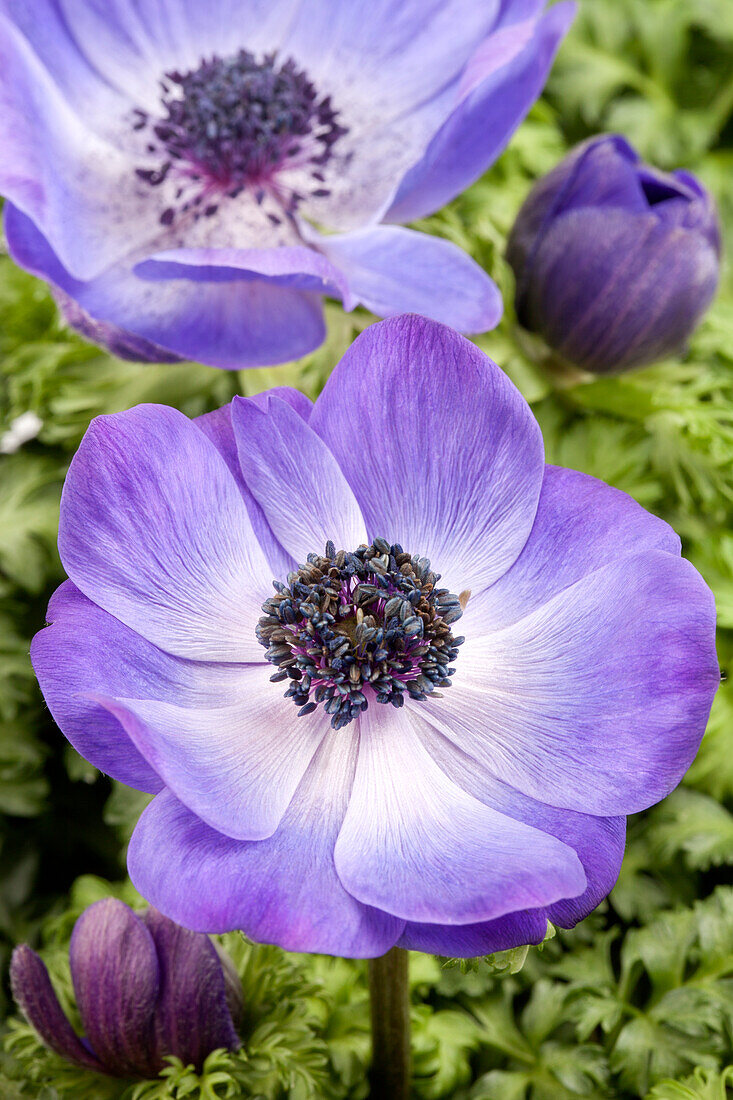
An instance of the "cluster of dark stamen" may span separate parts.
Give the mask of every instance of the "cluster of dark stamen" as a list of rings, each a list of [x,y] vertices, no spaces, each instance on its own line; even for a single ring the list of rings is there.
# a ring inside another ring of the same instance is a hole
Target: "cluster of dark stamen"
[[[240,50],[233,58],[213,57],[187,73],[169,72],[161,83],[164,118],[152,119],[146,111],[135,110],[133,125],[136,130],[149,129],[154,138],[148,146],[148,153],[162,156],[156,168],[137,168],[137,176],[153,186],[160,186],[173,172],[180,185],[176,198],[182,200],[179,207],[169,206],[161,216],[161,223],[171,225],[178,213],[193,211],[195,216],[213,216],[222,197],[235,198],[249,187],[260,204],[268,193],[274,195],[287,214],[293,211],[305,195],[292,189],[285,193],[277,187],[276,173],[284,167],[308,166],[315,186],[308,194],[321,197],[327,195],[322,169],[331,157],[334,144],[347,130],[339,124],[329,97],[320,98],[313,84],[291,59],[279,65],[273,53],[259,60],[247,50]],[[280,220],[276,214],[268,215],[276,222]],[[191,191],[190,182],[200,185]]]
[[[269,661],[278,667],[272,682],[291,681],[284,695],[292,699],[302,715],[310,713],[322,702],[335,730],[347,725],[374,700],[400,708],[406,696],[422,701],[439,687],[448,687],[455,669],[451,666],[464,639],[453,637],[451,626],[462,614],[461,600],[444,588],[438,588],[439,575],[431,572],[429,559],[410,556],[398,545],[377,537],[370,546],[362,546],[352,553],[326,545],[325,556],[310,554],[305,565],[287,575],[287,583],[273,582],[276,592],[263,606],[256,633]]]

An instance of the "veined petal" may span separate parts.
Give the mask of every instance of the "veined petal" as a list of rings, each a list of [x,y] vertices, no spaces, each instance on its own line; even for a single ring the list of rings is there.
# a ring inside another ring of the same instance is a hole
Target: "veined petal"
[[[236,249],[232,248],[179,248],[153,254],[135,266],[135,274],[146,281],[163,282],[173,279],[187,279],[199,282],[255,281],[259,277],[264,277],[274,285],[341,296],[345,293],[345,280],[337,268],[332,265],[324,254],[306,246],[280,246],[269,248]]]
[[[56,723],[74,747],[97,768],[134,788],[154,792],[162,788],[162,782],[111,715],[83,693],[91,689],[113,691],[137,677],[139,657],[155,657],[163,663],[171,659],[88,600],[70,581],[65,581],[52,597],[47,613],[49,625],[36,634],[31,645],[31,658],[34,670],[46,702]]]
[[[231,415],[232,403],[196,418],[194,422],[215,445],[224,459],[242,494],[253,529],[270,567],[272,578],[284,578],[296,565],[294,559],[285,550],[275,536],[262,509],[243,480]],[[288,387],[277,387],[267,392],[285,401],[307,420],[312,409],[312,403],[305,395]],[[252,400],[261,407],[266,395],[256,395]]]
[[[503,574],[519,555],[533,524],[544,470],[542,436],[529,407],[508,378],[474,345],[443,326],[416,316],[404,316],[369,327],[353,344],[334,371],[315,406],[310,423],[336,457],[360,505],[370,537],[380,536],[403,545],[408,552],[429,558],[446,586],[457,594],[468,588],[476,594]],[[344,431],[344,414],[359,410]]]
[[[357,0],[335,6],[327,0],[305,0],[283,41],[282,50],[298,58],[318,87],[327,91],[348,134],[341,138],[336,152],[338,169],[329,173],[327,196],[307,197],[301,212],[313,222],[337,230],[349,230],[376,222],[390,203],[400,176],[423,155],[425,148],[456,102],[460,73],[476,47],[490,32],[498,15],[498,0],[477,4],[471,0]]]
[[[309,553],[322,552],[328,540],[333,540],[337,547],[352,550],[367,541],[365,523],[354,495],[336,460],[324,442],[292,407],[275,396],[264,396],[260,402],[235,397],[232,406],[232,419],[244,481],[262,510],[277,540],[298,564],[304,564]]]
[[[169,407],[149,405],[93,420],[69,468],[62,496],[59,542],[61,558],[71,579],[94,602],[167,652],[200,660],[260,661],[263,653],[254,633],[262,602],[270,587],[270,570],[252,529],[242,497],[220,454],[199,429],[180,413]]]
[[[236,1049],[241,1045],[229,1011],[223,967],[213,943],[205,936],[177,925],[152,908],[142,918],[153,940],[158,958],[160,976],[155,1018],[156,1053],[161,1063],[166,1055],[175,1054],[186,1064],[193,1064],[199,1073],[207,1055],[217,1048]]]
[[[84,106],[84,118],[95,131],[102,134],[108,130],[110,118],[122,116],[129,108],[130,101],[127,94],[107,73],[103,74],[98,67],[98,51],[87,52],[72,32],[59,0],[39,0],[33,7],[24,0],[0,0],[0,14],[7,17],[24,38],[40,63],[72,109],[80,113]],[[130,66],[127,78],[139,76],[139,66]]]
[[[451,925],[407,923],[399,944],[402,948],[451,957],[468,958],[482,956],[524,945],[541,943],[547,932],[547,918],[543,909],[511,913],[491,921],[467,925]]]
[[[712,594],[690,563],[664,551],[652,550],[622,558],[590,574],[520,620],[495,634],[468,638],[460,653],[460,667],[445,698],[431,701],[430,721],[490,773],[533,798],[553,806],[606,816],[636,812],[660,800],[676,786],[695,756],[720,679],[714,644],[715,612]]]
[[[37,954],[28,945],[20,945],[13,952],[10,967],[10,979],[14,999],[31,1025],[41,1038],[45,1045],[67,1060],[96,1072],[104,1072],[104,1068],[97,1058],[87,1050],[74,1031],[60,1004],[52,985],[45,965]]]
[[[627,494],[585,474],[559,467],[546,466],[538,507],[531,533],[520,555],[509,570],[484,592],[470,598],[460,625],[461,633],[471,636],[494,632],[514,623],[587,575],[625,556],[648,550],[661,550],[680,557],[680,539],[667,523],[648,512]]]
[[[197,0],[146,0],[144,8],[129,0],[38,0],[31,6],[24,0],[0,0],[0,7],[27,38],[38,57],[75,108],[86,117],[111,113],[121,102],[154,109],[159,100],[159,79],[169,68],[195,66],[202,57],[217,52],[226,56],[240,43],[253,50],[271,50],[278,45],[281,29],[291,16],[297,0],[212,0],[203,7]]]
[[[4,153],[0,174],[0,191],[38,226],[65,267],[75,278],[92,278],[140,244],[159,235],[158,210],[137,192],[134,161],[124,152],[89,128],[81,117],[72,110],[20,31],[0,10],[0,132]]]
[[[161,1066],[155,1055],[153,1037],[153,1018],[159,986],[159,967],[153,939],[141,919],[118,899],[106,898],[89,906],[77,920],[70,942],[70,965],[76,1000],[87,1038],[92,1048],[109,1071],[120,1076],[153,1076]]]
[[[135,745],[176,796],[208,825],[232,838],[258,840],[274,833],[328,727],[321,712],[295,718],[288,700],[283,699],[281,685],[269,683],[269,666],[242,666],[239,675],[241,695],[237,702],[211,707],[183,707],[169,702],[96,696],[95,701],[109,710],[121,724]]]
[[[493,809],[557,838],[577,853],[586,875],[587,885],[583,893],[557,901],[545,909],[513,914],[522,931],[528,920],[537,922],[541,916],[563,927],[572,927],[591,912],[610,892],[618,877],[624,852],[626,825],[626,817],[602,817],[555,808],[532,799],[493,776],[473,758],[461,751],[450,741],[424,724],[421,732],[422,740],[433,758],[454,783],[469,794]],[[428,704],[421,713],[427,723],[432,723],[431,708]],[[502,927],[502,935],[514,935],[512,922]]]
[[[418,923],[472,924],[497,918],[520,909],[539,907],[585,891],[586,879],[576,852],[554,837],[491,809],[454,784],[435,762],[420,738],[422,722],[410,706],[396,711],[372,705],[360,718],[359,756],[351,798],[335,849],[336,870],[346,889],[362,902]]]
[[[197,929],[220,932],[238,928],[257,941],[276,943],[287,950],[316,952],[353,957],[371,957],[383,954],[398,940],[404,922],[361,904],[344,889],[334,868],[333,849],[349,797],[356,754],[356,738],[345,731],[328,732],[274,836],[254,843],[235,841],[208,827],[166,791],[157,797],[144,812],[134,832],[128,853],[129,873],[140,891],[173,918]]]
[[[448,241],[396,226],[377,226],[371,229],[318,238],[318,246],[341,271],[348,282],[343,295],[345,308],[350,309],[360,304],[383,318],[408,311],[418,313],[449,325],[464,333],[484,332],[495,327],[502,314],[502,302],[499,290],[483,269],[462,250]]]
[[[41,630],[32,641],[31,655],[36,675],[52,715],[66,737],[83,756],[102,771],[135,788],[153,792],[160,790],[163,782],[134,745],[118,721],[91,696],[95,694],[106,696],[157,698],[193,708],[227,704],[241,698],[241,666],[183,660],[167,654],[90,601],[68,580],[56,590],[46,616],[51,625]]]
[[[681,348],[713,298],[719,279],[719,260],[716,248],[697,230],[668,224],[652,211],[634,217],[624,209],[572,209],[551,223],[533,256],[532,277],[518,303],[522,323],[540,333],[559,355],[587,370],[608,373],[656,360]],[[585,244],[590,238],[596,242],[591,257]],[[566,269],[574,273],[570,282],[558,273]]]
[[[497,27],[508,25],[539,16],[546,5],[546,0],[501,0],[499,14],[496,22]]]
[[[9,202],[4,211],[6,235],[12,256],[20,265],[58,286],[97,322],[111,325],[165,351],[227,370],[279,363],[305,355],[319,345],[326,334],[319,292],[313,289],[296,289],[284,276],[274,279],[230,268],[224,282],[215,268],[184,265],[189,277],[173,277],[154,284],[135,273],[136,260],[119,263],[86,283],[72,277],[34,223]]]
[[[575,4],[562,1],[538,19],[504,25],[498,28],[494,37],[481,44],[473,61],[467,68],[463,97],[432,139],[421,159],[407,171],[385,219],[394,222],[410,221],[431,213],[445,204],[478,178],[499,154],[541,91],[559,44],[575,14]]]

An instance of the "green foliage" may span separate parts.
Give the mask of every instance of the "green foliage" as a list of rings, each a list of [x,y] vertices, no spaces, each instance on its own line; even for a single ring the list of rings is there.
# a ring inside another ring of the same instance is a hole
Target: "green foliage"
[[[702,1069],[696,1070],[695,1074],[679,1081],[667,1080],[661,1082],[653,1088],[648,1095],[647,1100],[728,1100],[729,1094],[729,1086],[733,1088],[733,1065],[719,1073]]]
[[[575,139],[585,131],[611,130],[625,133],[646,157],[666,168],[675,168],[700,156],[716,145],[733,108],[731,77],[733,54],[733,20],[728,0],[615,0],[611,3],[592,2],[582,4],[578,24],[562,52],[550,83],[551,100],[562,107],[565,126]]]

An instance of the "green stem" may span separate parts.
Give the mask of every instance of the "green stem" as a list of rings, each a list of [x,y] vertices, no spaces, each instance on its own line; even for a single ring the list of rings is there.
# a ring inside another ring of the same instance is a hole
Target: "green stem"
[[[408,979],[409,953],[399,948],[392,948],[386,955],[369,961],[369,978],[372,1032],[371,1100],[408,1100],[410,1093],[411,1069],[409,983]]]

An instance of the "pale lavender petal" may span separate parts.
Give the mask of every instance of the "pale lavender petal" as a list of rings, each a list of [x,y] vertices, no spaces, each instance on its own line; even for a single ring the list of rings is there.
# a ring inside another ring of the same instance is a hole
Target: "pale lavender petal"
[[[472,0],[358,0],[335,7],[329,0],[305,0],[289,30],[282,49],[296,49],[299,56],[309,59],[309,72],[324,86],[328,83],[336,97],[339,86],[352,96],[378,95],[379,113],[393,118],[439,94],[445,86],[459,76],[476,47],[490,31],[499,14],[499,0],[487,0],[479,6]],[[384,79],[386,71],[390,74],[389,82]]]
[[[267,395],[258,402],[236,397],[232,404],[232,420],[244,481],[262,510],[277,540],[299,564],[304,564],[309,553],[323,551],[328,540],[333,540],[337,547],[352,550],[367,541],[364,520],[356,500],[336,460],[322,439],[291,406],[277,397]]]
[[[195,61],[215,51],[225,56],[231,54],[233,37],[255,53],[275,50],[281,45],[283,28],[289,26],[302,0],[215,0],[203,5],[197,0],[146,0],[145,10],[148,24],[156,40],[176,37],[172,44],[179,53],[187,48]]]
[[[347,283],[343,294],[345,309],[351,309],[360,304],[380,316],[386,317],[405,312],[418,313],[449,325],[464,333],[484,332],[495,327],[501,318],[502,302],[499,290],[483,269],[460,248],[446,240],[395,226],[379,226],[342,235],[319,237],[318,246],[342,272]]]
[[[397,711],[374,705],[361,715],[359,755],[351,798],[335,849],[336,870],[347,891],[365,903],[418,923],[470,924],[493,919],[523,908],[535,908],[584,892],[587,880],[576,852],[554,837],[492,809],[454,784],[435,762],[423,744],[420,733],[423,723],[412,705]]]
[[[299,390],[288,386],[277,386],[248,398],[260,407],[266,407],[269,397],[274,397],[283,401],[296,411],[301,418],[307,422],[310,418],[314,406],[312,401],[303,393]]]
[[[359,0],[335,6],[328,0],[304,2],[283,41],[282,50],[300,59],[317,87],[327,90],[347,132],[335,150],[337,169],[330,171],[326,197],[307,197],[301,210],[313,223],[347,231],[375,222],[390,203],[400,176],[423,155],[426,147],[455,104],[461,71],[478,44],[489,34],[498,14],[498,0],[486,0],[478,5],[474,0]]]
[[[270,666],[242,666],[238,674],[239,700],[218,706],[178,706],[171,702],[95,696],[95,700],[117,718],[135,745],[167,785],[185,805],[215,829],[237,839],[258,840],[272,835],[280,822],[316,750],[329,728],[321,712],[296,717],[289,700],[283,698],[282,685],[269,682]]]
[[[589,882],[586,891],[577,897],[564,899],[547,907],[548,920],[559,927],[572,928],[592,912],[610,893],[618,879],[625,850],[626,836],[626,817],[593,818],[589,815],[583,815],[587,820],[587,825],[572,836],[572,822],[566,830],[562,821],[557,829],[554,824],[547,826],[548,830],[576,848]]]
[[[46,1046],[69,1061],[93,1071],[104,1072],[102,1065],[95,1056],[88,1051],[74,1031],[60,1004],[52,985],[45,965],[37,954],[28,945],[20,945],[13,952],[10,967],[10,979],[13,996],[20,1009]]]
[[[326,335],[320,294],[312,289],[300,290],[259,275],[255,279],[243,272],[222,282],[213,268],[204,279],[201,269],[190,268],[191,278],[175,278],[155,284],[134,274],[134,261],[119,263],[86,283],[72,277],[33,222],[9,202],[4,210],[6,234],[11,255],[22,267],[46,279],[75,300],[94,322],[112,326],[167,352],[227,370],[276,364],[305,355],[320,344]]]
[[[343,887],[334,869],[333,850],[348,800],[354,765],[356,741],[347,731],[330,732],[318,752],[277,831],[270,838],[253,843],[237,842],[214,831],[183,807],[168,791],[158,796],[144,812],[136,828],[128,852],[128,868],[136,887],[158,907],[186,926],[217,933],[237,928],[256,941],[277,943],[285,949],[357,957],[381,956],[398,940],[404,922],[357,902]]]
[[[129,109],[130,101],[126,93],[106,74],[102,73],[98,66],[100,58],[99,43],[95,52],[87,52],[72,31],[65,14],[63,0],[39,0],[32,6],[25,0],[0,0],[0,14],[7,16],[26,40],[31,49],[70,105],[98,132],[104,133],[108,128],[110,118],[121,117]],[[118,52],[125,49],[118,36]]]
[[[585,474],[547,465],[534,524],[528,540],[514,565],[489,588],[470,599],[460,625],[461,633],[472,636],[500,630],[528,614],[588,574],[626,556],[649,550],[663,550],[679,558],[681,540],[667,523],[648,512],[627,494]]]
[[[546,0],[501,0],[499,14],[497,18],[497,27],[508,25],[539,16],[546,5]]]
[[[51,286],[52,293],[64,321],[86,340],[107,350],[113,355],[126,361],[160,363],[178,363],[182,361],[182,357],[109,322],[96,320],[68,294],[57,286]]]
[[[532,799],[494,777],[467,754],[459,750],[447,739],[423,725],[422,739],[432,757],[456,785],[495,810],[553,836],[574,850],[579,857],[586,875],[587,886],[582,894],[560,900],[540,911],[513,914],[520,922],[526,918],[535,920],[542,916],[563,927],[571,927],[590,913],[613,888],[619,873],[624,852],[626,819],[622,817],[602,817],[555,808]],[[429,704],[420,713],[427,723],[431,723],[431,708]]]
[[[192,1064],[200,1073],[206,1056],[217,1048],[236,1049],[241,1045],[228,1006],[224,973],[217,951],[208,937],[181,927],[153,908],[142,917],[154,943],[159,963],[159,988],[155,1016],[155,1032],[157,1055],[161,1063],[165,1055],[176,1055],[186,1064]]]
[[[146,0],[144,7],[126,0],[38,0],[31,6],[24,0],[0,0],[0,11],[6,12],[26,37],[40,59],[78,112],[103,128],[102,112],[116,120],[130,104],[154,109],[159,100],[159,78],[172,67],[196,66],[202,57],[217,52],[226,56],[232,52],[232,39],[239,39],[253,51],[273,50],[279,43],[281,29],[292,13],[296,0],[213,0],[202,6],[198,0]]]
[[[154,1048],[153,1019],[159,986],[159,967],[153,939],[141,919],[118,899],[106,898],[88,907],[76,922],[70,942],[70,965],[76,1001],[87,1038],[93,1050],[109,1071],[120,1076],[153,1076],[160,1067]]]
[[[341,273],[322,252],[303,246],[238,249],[232,248],[179,248],[153,254],[135,266],[134,273],[145,281],[158,282],[174,279],[186,279],[196,282],[210,282],[251,281],[263,276],[273,285],[343,297],[346,293],[346,281]]]
[[[310,422],[335,455],[359,503],[370,537],[379,536],[402,544],[409,553],[428,557],[448,588],[457,594],[466,589],[478,592],[504,573],[517,557],[531,530],[544,473],[541,432],[526,402],[501,370],[472,344],[448,328],[420,317],[404,316],[371,326],[355,341],[333,373],[315,406]]]
[[[284,549],[275,536],[262,509],[243,480],[231,416],[232,404],[230,403],[221,408],[196,418],[195,423],[216,446],[240,488],[254,532],[270,566],[272,578],[284,578],[296,565],[295,561]],[[309,417],[313,404],[298,391],[282,387],[270,392],[280,396],[295,408],[299,406],[295,399],[291,399],[288,394],[297,394],[306,404]],[[262,394],[253,399],[259,405]]]
[[[202,660],[259,661],[263,655],[254,633],[262,602],[270,590],[271,571],[252,530],[243,499],[220,454],[199,429],[179,412],[168,407],[149,405],[93,420],[70,466],[62,496],[59,541],[61,559],[70,578],[90,599],[161,648],[180,656]]]
[[[232,405],[230,403],[218,409],[195,418],[194,422],[214,444],[218,449],[248,502],[252,499],[243,480],[231,416]],[[305,421],[309,420],[314,405],[307,396],[300,391],[291,387],[284,386],[272,388],[248,398],[260,408],[265,408],[270,397],[276,397],[285,402],[299,414]]]
[[[406,949],[452,957],[478,957],[528,944],[538,944],[544,939],[547,929],[547,918],[544,910],[538,909],[509,914],[491,921],[467,925],[449,925],[408,923],[398,945]]]
[[[485,770],[528,795],[550,805],[594,814],[615,815],[636,812],[660,800],[678,784],[698,748],[720,676],[715,651],[715,612],[712,594],[689,562],[660,550],[622,558],[585,577],[506,629],[479,637],[468,636],[459,656],[460,667],[445,698],[430,702],[430,721]]]
[[[0,12],[0,139],[4,151],[0,174],[0,192],[34,221],[68,271],[81,280],[92,278],[145,241],[156,238],[160,230],[157,205],[145,201],[135,184],[134,163],[125,152],[90,129],[82,117],[74,112],[17,28]]]
[[[149,669],[157,671],[156,664],[164,665],[173,660],[98,608],[67,580],[53,595],[47,613],[48,626],[35,635],[31,645],[31,661],[45,700],[56,723],[74,747],[98,769],[137,789],[154,792],[162,788],[162,782],[111,715],[86,695],[89,690],[116,692]]]
[[[161,650],[90,601],[68,580],[57,590],[50,603],[46,618],[53,624],[38,632],[31,645],[31,658],[46,702],[62,732],[85,758],[101,770],[136,788],[156,793],[163,782],[136,748],[117,720],[92,697],[96,694],[106,696],[157,698],[193,708],[220,705],[242,698],[240,665],[196,662],[176,658]]]
[[[406,174],[385,219],[394,222],[410,221],[436,211],[477,179],[499,154],[541,91],[559,44],[575,14],[575,5],[564,0],[535,21],[507,24],[497,30],[494,43],[490,38],[480,46],[477,56],[464,75],[464,97],[433,138],[424,155]]]

